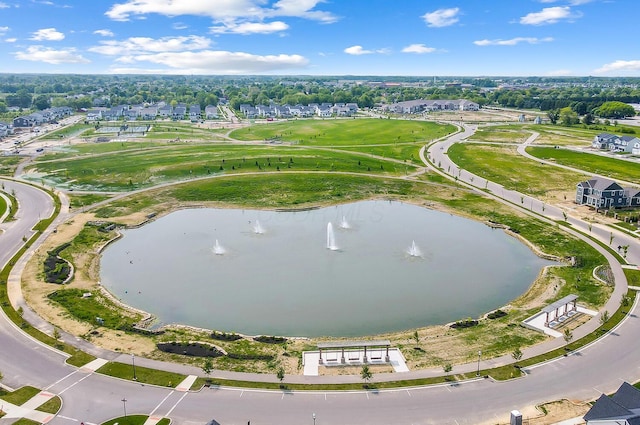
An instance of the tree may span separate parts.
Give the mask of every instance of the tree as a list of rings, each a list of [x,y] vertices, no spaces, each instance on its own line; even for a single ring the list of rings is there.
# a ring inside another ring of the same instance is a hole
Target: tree
[[[515,366],[518,367],[518,361],[522,359],[523,354],[519,346],[512,352],[512,356],[515,361]]]
[[[56,327],[54,327],[53,331],[53,335],[52,335],[54,339],[59,340],[61,336],[59,329]]]
[[[39,110],[43,110],[51,107],[51,104],[49,96],[45,95],[39,95],[33,100],[33,104],[35,108]]]
[[[208,376],[212,371],[213,369],[213,363],[211,359],[210,358],[206,358],[203,363],[202,367],[202,371]]]
[[[559,111],[556,109],[552,109],[547,112],[547,117],[548,117],[550,122],[555,125],[557,123],[559,116]]]
[[[608,102],[604,102],[600,107],[596,108],[593,112],[597,115],[603,118],[611,118],[618,119],[636,115],[633,107],[623,102],[617,101],[610,101]]]
[[[417,330],[415,330],[413,334],[413,337],[416,343],[416,348],[420,347],[419,346],[420,338],[419,339],[419,334]]]
[[[589,113],[587,113],[583,116],[582,121],[582,123],[586,125],[590,125],[593,124],[594,120],[594,118],[593,114]]]
[[[562,108],[559,112],[559,118],[562,125],[569,126],[573,125],[579,122],[579,120],[578,116],[575,111],[574,111],[569,107],[564,107],[566,108]]]
[[[365,387],[369,386],[368,385],[369,380],[372,378],[373,374],[367,364],[362,365],[361,373],[361,377],[365,382]]]
[[[606,310],[605,310],[601,313],[600,318],[600,324],[603,325],[609,320],[609,312]]]
[[[563,333],[563,338],[565,342],[567,345],[571,342],[573,338],[573,334],[571,330],[569,328],[565,328],[564,332]]]
[[[277,369],[276,376],[280,382],[280,387],[284,386],[282,384],[282,383],[285,376],[285,371],[283,367],[281,366]]]
[[[446,380],[448,380],[450,379],[448,375],[452,370],[453,368],[451,364],[449,363],[447,363],[443,365],[443,370],[445,374],[446,376],[447,374]]]

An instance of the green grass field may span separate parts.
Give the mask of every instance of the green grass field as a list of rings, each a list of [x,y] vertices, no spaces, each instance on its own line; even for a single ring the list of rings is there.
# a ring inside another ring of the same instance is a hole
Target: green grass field
[[[522,126],[513,125],[511,126],[494,126],[479,128],[469,141],[477,141],[495,143],[511,143],[513,144],[520,143],[528,138],[531,134],[530,132],[523,129]]]
[[[298,120],[262,125],[258,125],[236,130],[231,133],[230,137],[240,140],[274,140],[319,146],[354,146],[401,143],[406,142],[427,142],[442,137],[455,131],[455,127],[451,125],[443,125],[431,122],[376,119],[356,119],[346,120],[328,119],[326,120]]]
[[[455,144],[447,150],[450,158],[463,169],[477,175],[502,184],[505,188],[536,196],[541,196],[550,192],[561,191],[573,191],[579,182],[588,179],[586,175],[541,164],[523,157],[517,153],[515,147],[488,145],[466,143],[464,144]]]
[[[640,163],[623,160],[594,154],[578,152],[564,149],[557,149],[545,147],[528,147],[527,152],[535,157],[546,160],[550,160],[562,165],[568,166],[609,177],[614,180],[622,180],[636,183],[640,183]]]
[[[4,156],[0,157],[0,175],[5,176],[13,176],[17,167],[19,163],[26,158],[22,156],[15,155],[13,156]]]

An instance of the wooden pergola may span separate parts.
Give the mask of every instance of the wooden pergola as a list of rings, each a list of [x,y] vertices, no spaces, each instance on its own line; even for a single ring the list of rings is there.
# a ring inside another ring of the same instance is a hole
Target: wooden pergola
[[[388,363],[389,361],[389,348],[391,344],[389,340],[369,340],[365,341],[336,341],[321,343],[317,345],[319,352],[319,364],[323,364],[324,361],[323,356],[323,350],[340,351],[341,355],[339,363],[346,364],[345,349],[351,351],[357,348],[358,354],[362,348],[364,350],[363,363],[368,363],[367,349],[371,350],[376,349],[385,349],[385,354],[384,361]],[[381,360],[383,357],[371,357],[371,360]]]

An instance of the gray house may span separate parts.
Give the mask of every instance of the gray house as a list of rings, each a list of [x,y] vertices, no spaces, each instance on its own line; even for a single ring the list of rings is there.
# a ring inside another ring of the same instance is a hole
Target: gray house
[[[612,397],[602,394],[583,418],[587,425],[635,425],[640,424],[640,391],[625,381]]]
[[[590,206],[596,209],[618,208],[638,205],[640,201],[637,197],[638,191],[634,189],[626,189],[611,180],[600,178],[595,178],[590,180],[578,183],[576,193],[576,197],[575,201],[577,204]]]

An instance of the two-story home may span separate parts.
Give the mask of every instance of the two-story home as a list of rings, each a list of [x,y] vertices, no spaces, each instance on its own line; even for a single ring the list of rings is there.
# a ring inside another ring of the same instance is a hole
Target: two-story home
[[[218,110],[217,106],[211,105],[207,105],[205,108],[205,118],[208,119],[217,119],[218,117]]]
[[[196,122],[200,120],[201,118],[201,109],[200,105],[196,104],[192,104],[189,108],[189,118],[192,122]]]
[[[626,207],[633,205],[638,205],[640,199],[630,198],[630,196],[635,196],[638,192],[632,189],[625,189],[614,181],[602,178],[595,178],[590,180],[578,183],[576,193],[576,197],[575,201],[577,204],[590,206],[596,209],[602,209]]]

